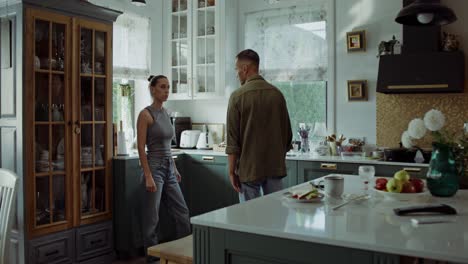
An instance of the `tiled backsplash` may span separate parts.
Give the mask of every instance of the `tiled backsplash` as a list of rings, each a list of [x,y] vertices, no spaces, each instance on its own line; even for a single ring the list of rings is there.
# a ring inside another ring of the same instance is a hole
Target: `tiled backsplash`
[[[464,94],[401,94],[391,95],[377,93],[377,142],[378,146],[396,147],[400,141],[401,135],[407,128],[410,121],[415,118],[423,118],[425,113],[431,109],[439,109],[446,117],[446,124],[444,127],[449,133],[461,133],[463,129],[464,124],[468,119],[468,92],[466,88]],[[422,139],[425,141],[417,141],[420,147],[430,147],[431,143],[431,137],[427,135]]]

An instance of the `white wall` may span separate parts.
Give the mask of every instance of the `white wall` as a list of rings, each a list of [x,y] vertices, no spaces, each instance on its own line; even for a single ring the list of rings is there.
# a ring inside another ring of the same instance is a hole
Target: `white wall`
[[[390,40],[394,34],[397,39],[402,39],[402,26],[394,22],[395,17],[402,6],[402,0],[336,0],[336,95],[336,132],[344,134],[346,136],[365,136],[368,143],[376,143],[376,84],[378,72],[378,65],[379,61],[376,56],[378,52],[378,44],[383,40]],[[347,80],[362,80],[368,80],[368,102],[348,102],[347,97]],[[366,52],[353,53],[347,53],[346,44],[346,32],[356,30],[366,30],[367,44],[367,48]]]

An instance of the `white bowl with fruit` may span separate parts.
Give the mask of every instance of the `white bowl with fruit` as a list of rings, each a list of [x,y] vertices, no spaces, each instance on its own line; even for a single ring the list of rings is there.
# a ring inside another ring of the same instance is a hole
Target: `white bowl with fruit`
[[[384,198],[388,200],[401,201],[406,201],[418,199],[423,196],[427,196],[429,193],[425,186],[426,186],[425,182],[421,179],[415,178],[411,178],[409,172],[402,170],[395,173],[393,178],[377,178],[375,182],[375,186],[374,188],[376,192],[384,196]]]

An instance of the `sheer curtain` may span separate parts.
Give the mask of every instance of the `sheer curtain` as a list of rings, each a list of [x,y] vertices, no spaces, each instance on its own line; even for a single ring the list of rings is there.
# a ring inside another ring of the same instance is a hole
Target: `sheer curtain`
[[[260,59],[260,70],[265,79],[280,89],[286,100],[293,130],[297,129],[301,123],[327,122],[327,99],[329,48],[329,41],[327,37],[327,6],[326,1],[314,1],[307,5],[264,10],[247,14],[245,24],[245,48],[250,48],[258,52]]]
[[[264,77],[271,81],[298,81],[327,80],[328,53],[326,31],[326,24],[327,14],[325,4],[314,4],[314,5],[266,10],[247,14],[245,28],[245,46],[258,52],[261,59],[261,70]]]
[[[125,13],[119,16],[113,27],[113,71],[114,77],[129,79],[146,79],[149,74],[150,60],[150,33],[149,18],[148,18]]]

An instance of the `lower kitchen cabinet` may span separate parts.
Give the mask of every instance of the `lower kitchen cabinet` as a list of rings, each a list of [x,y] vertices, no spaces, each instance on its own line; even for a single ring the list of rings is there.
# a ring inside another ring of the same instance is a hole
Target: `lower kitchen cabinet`
[[[190,196],[189,199],[190,203],[189,207],[191,216],[195,216],[234,204],[238,202],[238,195],[233,189],[230,182],[228,174],[228,164],[226,156],[215,156],[193,155],[188,155],[185,163],[186,169],[185,174],[189,181],[189,192]]]
[[[358,168],[360,164],[335,162],[306,161],[298,161],[298,184],[319,178],[325,176],[329,174],[351,174],[358,175]]]
[[[112,222],[103,222],[103,223],[88,225],[40,237],[29,242],[29,254],[27,263],[32,264],[69,263],[110,263],[101,260],[112,260],[113,245],[112,232]]]
[[[298,165],[298,161],[292,160],[286,160],[286,162],[287,176],[282,179],[283,185],[283,189],[285,189],[294,186],[298,184],[297,179]]]
[[[27,263],[34,264],[62,263],[74,263],[75,235],[74,229],[61,232],[49,235],[43,236],[37,239],[31,240],[29,246],[29,254]]]
[[[378,177],[393,177],[394,173],[401,170],[406,170],[410,175],[410,177],[415,178],[426,178],[428,167],[412,167],[411,165],[407,166],[393,165],[378,165],[376,166],[375,167],[375,176]]]

